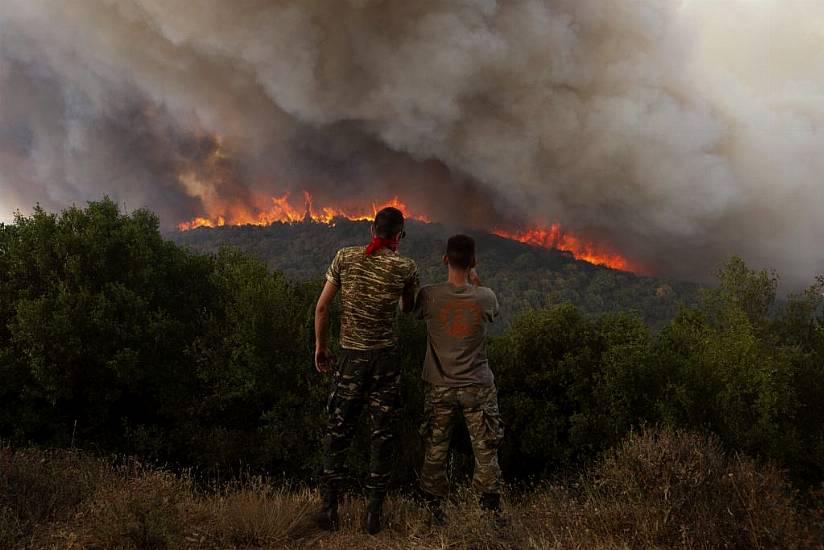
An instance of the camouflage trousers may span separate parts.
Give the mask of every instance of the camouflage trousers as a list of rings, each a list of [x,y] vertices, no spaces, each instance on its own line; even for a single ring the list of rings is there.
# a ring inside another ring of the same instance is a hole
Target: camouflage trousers
[[[334,375],[327,405],[328,419],[325,433],[322,484],[325,491],[335,494],[340,491],[347,475],[345,462],[358,421],[365,404],[368,408],[371,425],[369,475],[366,486],[371,498],[383,498],[386,492],[393,464],[394,450],[401,398],[400,375],[400,363],[396,347],[369,351],[342,350]]]
[[[425,457],[421,472],[420,487],[428,493],[443,498],[447,496],[449,489],[446,471],[446,464],[452,432],[461,414],[465,420],[472,443],[475,460],[473,484],[476,490],[483,493],[499,493],[501,489],[501,472],[498,462],[497,451],[503,439],[504,428],[498,409],[496,386],[475,385],[457,388],[442,386],[428,385],[425,393],[424,418],[421,430],[425,445]]]

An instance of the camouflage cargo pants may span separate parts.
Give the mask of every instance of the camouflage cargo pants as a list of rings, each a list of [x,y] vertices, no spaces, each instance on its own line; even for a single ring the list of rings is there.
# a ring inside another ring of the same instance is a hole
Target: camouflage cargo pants
[[[339,492],[346,477],[346,457],[364,405],[368,405],[371,425],[369,476],[366,485],[371,497],[380,499],[385,495],[392,468],[396,430],[401,398],[400,379],[400,363],[396,347],[369,351],[342,350],[334,375],[327,407],[328,417],[324,442],[324,460],[322,480],[325,489],[334,493]]]
[[[428,385],[425,393],[424,420],[420,430],[425,442],[425,457],[421,472],[420,486],[424,491],[442,498],[447,496],[449,488],[446,473],[446,464],[451,436],[457,420],[463,415],[471,438],[475,461],[473,485],[477,491],[484,493],[499,493],[501,488],[501,472],[498,462],[497,451],[503,439],[504,429],[498,408],[496,387],[475,385],[457,388]]]

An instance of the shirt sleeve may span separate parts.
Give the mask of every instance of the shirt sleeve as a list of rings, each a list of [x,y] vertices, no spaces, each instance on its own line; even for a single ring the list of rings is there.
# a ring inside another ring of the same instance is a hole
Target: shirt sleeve
[[[331,283],[339,287],[341,286],[341,278],[342,256],[343,258],[342,250],[337,252],[337,253],[326,273],[326,280]]]

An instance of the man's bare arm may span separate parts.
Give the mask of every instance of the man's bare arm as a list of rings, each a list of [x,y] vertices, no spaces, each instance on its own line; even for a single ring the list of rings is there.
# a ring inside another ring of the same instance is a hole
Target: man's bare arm
[[[337,285],[327,281],[317,302],[315,314],[315,333],[316,337],[315,360],[315,366],[317,371],[323,373],[327,372],[334,364],[335,359],[328,347],[329,310],[332,302],[338,291]]]
[[[404,289],[403,293],[401,297],[401,311],[404,313],[408,313],[412,311],[414,307],[415,295],[416,290],[415,285],[409,283]]]

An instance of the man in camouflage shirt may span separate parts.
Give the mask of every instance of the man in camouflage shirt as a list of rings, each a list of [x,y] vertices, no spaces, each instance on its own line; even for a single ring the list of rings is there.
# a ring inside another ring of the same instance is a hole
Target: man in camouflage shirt
[[[482,285],[475,271],[475,241],[464,234],[449,238],[443,262],[448,266],[448,282],[424,286],[419,292],[415,307],[418,316],[425,320],[427,327],[427,349],[422,376],[426,383],[424,417],[421,432],[425,440],[425,457],[420,476],[420,489],[435,522],[440,524],[446,521],[440,503],[448,494],[449,488],[446,472],[446,463],[452,433],[458,419],[462,416],[469,432],[475,457],[474,487],[481,495],[481,507],[494,513],[497,526],[506,523],[500,513],[501,472],[497,454],[504,431],[498,408],[496,388],[485,350],[486,324],[498,316],[499,306],[494,292]]]
[[[323,505],[314,520],[322,527],[331,530],[338,529],[337,505],[342,484],[346,476],[345,461],[360,414],[366,403],[371,420],[370,474],[366,485],[370,497],[364,527],[372,535],[381,529],[381,510],[391,471],[395,436],[400,404],[400,365],[393,326],[399,301],[404,312],[411,312],[418,283],[417,267],[413,261],[398,254],[399,241],[404,235],[404,215],[396,208],[386,208],[377,213],[372,228],[372,242],[367,246],[350,247],[339,250],[326,274],[326,283],[317,304],[315,322],[316,340],[315,365],[319,372],[333,371],[332,387],[327,405],[328,417],[324,442],[324,460],[322,478]],[[341,295],[340,357],[335,360],[327,347],[328,313],[330,304],[339,290]]]

